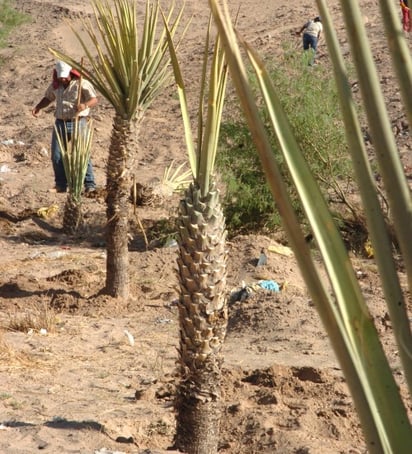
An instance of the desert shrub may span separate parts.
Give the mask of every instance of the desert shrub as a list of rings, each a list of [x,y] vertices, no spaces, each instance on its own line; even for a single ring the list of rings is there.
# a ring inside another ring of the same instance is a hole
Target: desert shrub
[[[8,314],[9,320],[4,328],[11,331],[18,331],[27,333],[31,330],[38,332],[41,330],[46,330],[46,332],[54,332],[58,323],[58,319],[54,309],[50,308],[46,303],[40,303],[22,312],[12,312]]]
[[[30,18],[25,14],[23,14],[14,8],[14,2],[11,0],[0,0],[0,47],[3,47],[5,45],[7,37],[12,29],[25,22]]]
[[[301,53],[285,49],[281,58],[270,63],[270,74],[279,94],[283,108],[290,121],[297,140],[308,163],[330,204],[339,223],[347,216],[357,217],[357,209],[352,205],[348,196],[353,190],[352,166],[347,157],[345,138],[334,79],[330,77],[330,69],[322,65],[310,67],[304,61]],[[228,227],[230,231],[271,230],[276,229],[280,224],[280,219],[267,184],[250,134],[242,118],[236,113],[222,124],[220,150],[217,159],[217,164],[225,186],[224,207]],[[288,184],[288,190],[294,206],[303,223],[303,215],[298,198],[293,188],[273,131],[270,136],[273,146],[273,152],[279,164],[282,175]],[[267,114],[262,106],[261,115],[267,123]]]
[[[225,188],[223,202],[224,209],[228,230],[234,232],[265,230],[270,230],[279,225],[280,219],[275,209],[272,196],[263,174],[258,156],[255,150],[253,142],[246,125],[241,121],[230,121],[222,124],[221,131],[221,149],[217,156],[217,166],[220,172]]]

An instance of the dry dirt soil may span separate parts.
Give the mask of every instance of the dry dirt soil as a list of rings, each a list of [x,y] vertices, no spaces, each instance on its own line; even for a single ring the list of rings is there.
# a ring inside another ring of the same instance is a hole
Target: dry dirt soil
[[[65,195],[54,193],[49,146],[53,117],[52,106],[35,119],[30,113],[45,91],[55,61],[48,51],[49,45],[80,58],[82,52],[66,21],[80,29],[79,17],[92,13],[88,0],[15,0],[18,9],[31,16],[31,21],[18,28],[9,39],[9,45],[0,51],[0,263],[0,452],[9,454],[50,453],[159,453],[171,446],[175,427],[173,404],[178,340],[176,260],[177,247],[161,247],[150,227],[174,215],[179,198],[170,196],[154,206],[138,207],[136,214],[131,204],[130,256],[131,298],[123,303],[100,294],[105,282],[105,205],[103,192],[113,109],[102,99],[94,110],[95,134],[93,157],[97,182],[101,190],[84,200],[85,228],[75,237],[69,237],[60,231]],[[289,249],[275,251],[279,244],[274,236],[249,235],[230,238],[229,247],[228,293],[243,282],[250,285],[267,278],[282,284],[282,291],[257,290],[247,301],[230,303],[230,320],[225,348],[223,391],[224,408],[219,451],[228,454],[276,453],[326,454],[366,452],[359,423],[345,381]],[[174,160],[178,164],[185,161],[183,130],[175,88],[170,86],[148,111],[139,140],[137,179],[145,185],[161,180],[165,168]],[[315,2],[307,0],[292,2],[281,0],[243,0],[241,6],[238,28],[262,55],[276,58],[282,41],[292,40],[298,49],[301,41],[291,33],[316,14]],[[411,152],[409,131],[390,68],[388,49],[381,43],[381,24],[376,0],[360,1],[400,151],[408,170]],[[208,12],[206,1],[186,0],[186,15],[194,17],[179,54],[190,95],[195,102]],[[362,287],[401,387],[403,378],[392,338],[391,328],[373,260],[353,259]],[[349,50],[336,1],[330,2],[345,55]],[[256,260],[262,247],[269,249],[267,266],[256,268]],[[329,65],[326,45],[321,41],[319,57],[320,65]],[[149,248],[145,247],[137,218],[149,234]],[[234,12],[239,4],[229,1]]]

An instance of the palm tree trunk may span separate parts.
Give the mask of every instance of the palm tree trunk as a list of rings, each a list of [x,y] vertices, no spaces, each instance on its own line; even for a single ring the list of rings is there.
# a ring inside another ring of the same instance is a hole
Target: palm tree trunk
[[[179,302],[181,382],[178,388],[176,405],[177,415],[177,429],[175,441],[175,447],[190,454],[211,454],[217,452],[219,436],[219,427],[221,412],[221,367],[223,359],[221,352],[227,328],[227,308],[225,292],[227,259],[225,222],[219,199],[219,193],[213,186],[210,192],[202,199],[200,190],[192,185],[186,192],[185,198],[180,204],[179,231],[180,252],[178,260],[179,277],[181,293]]]
[[[114,119],[107,168],[107,229],[106,233],[107,249],[107,259],[106,292],[113,297],[127,298],[129,294],[129,268],[128,245],[128,218],[130,190],[132,184],[131,171],[134,167],[134,155],[136,151],[136,134],[134,134],[135,122],[124,119],[117,114]]]
[[[63,231],[71,236],[77,232],[83,221],[82,208],[81,203],[75,199],[71,193],[69,193],[66,201],[64,209],[63,222]]]

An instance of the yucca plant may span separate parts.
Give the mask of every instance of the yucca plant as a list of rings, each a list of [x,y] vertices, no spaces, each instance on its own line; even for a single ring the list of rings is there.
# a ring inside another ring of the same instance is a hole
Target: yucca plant
[[[68,133],[66,126],[64,129],[64,135],[55,127],[56,131],[56,135],[62,154],[62,159],[67,180],[68,192],[67,198],[65,203],[63,219],[63,232],[70,234],[75,234],[83,223],[82,202],[82,192],[84,180],[87,171],[87,167],[90,157],[93,134],[93,130],[92,119],[88,123],[82,124],[83,120],[76,118],[73,124],[73,130]]]
[[[275,200],[303,275],[341,366],[355,403],[364,432],[368,453],[409,453],[412,445],[412,428],[396,382],[346,250],[326,204],[297,144],[265,66],[255,51],[236,34],[231,24],[226,5],[224,11],[215,0],[209,0],[222,40],[231,74]],[[377,191],[363,143],[361,129],[352,98],[346,69],[334,30],[334,26],[325,1],[318,0],[317,4],[323,19],[336,82],[338,87],[348,143],[355,169],[373,247],[406,381],[410,393],[412,381],[412,339],[404,295],[399,282],[383,215],[377,199]],[[410,239],[412,220],[412,203],[381,92],[358,2],[351,0],[342,0],[341,5],[363,98],[363,102],[384,183],[411,291],[412,287],[412,246]],[[259,89],[268,109],[272,127],[279,141],[284,157],[320,250],[333,292],[332,298],[321,280],[290,203],[270,146],[249,82],[238,44],[240,39],[259,81]],[[401,31],[393,2],[386,0],[379,0],[387,38],[403,97],[409,121],[412,117],[412,61]]]
[[[186,143],[193,180],[185,192],[180,204],[177,222],[179,251],[178,260],[178,276],[180,284],[179,313],[180,339],[179,357],[181,377],[176,400],[177,424],[175,442],[175,447],[190,454],[208,454],[217,453],[221,412],[221,369],[222,359],[221,350],[227,330],[227,305],[225,292],[227,259],[225,221],[214,176],[214,167],[226,86],[227,70],[219,38],[215,41],[212,59],[209,63],[211,20],[206,35],[200,90],[197,123],[197,146],[193,138],[184,83],[171,34],[168,36],[173,68],[179,96],[184,125]]]
[[[138,154],[137,139],[140,124],[145,112],[159,94],[172,75],[166,35],[163,23],[159,18],[159,2],[146,1],[143,25],[140,36],[137,17],[137,2],[133,0],[119,0],[113,3],[106,0],[91,0],[94,11],[94,21],[83,19],[83,25],[89,38],[86,43],[78,31],[72,29],[87,57],[90,70],[84,65],[54,49],[49,49],[58,58],[65,61],[84,75],[111,104],[115,109],[107,168],[107,233],[106,292],[115,297],[127,298],[129,291],[129,271],[128,241],[129,199]],[[175,35],[183,10],[183,6],[173,20],[174,8],[172,4],[167,15],[166,20],[171,35]]]
[[[174,160],[166,167],[164,172],[161,184],[171,192],[180,192],[187,188],[192,181],[192,173],[190,169],[183,169],[186,165],[185,162],[179,165],[174,170]]]

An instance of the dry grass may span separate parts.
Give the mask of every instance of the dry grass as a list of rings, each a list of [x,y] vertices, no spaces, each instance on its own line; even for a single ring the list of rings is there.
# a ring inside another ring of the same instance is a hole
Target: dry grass
[[[18,351],[11,346],[5,339],[4,331],[0,330],[0,363],[6,365],[7,368],[24,367],[33,367],[38,365],[38,361],[26,352]]]
[[[55,331],[58,320],[55,311],[49,307],[46,303],[35,305],[33,308],[22,313],[17,311],[9,315],[9,320],[4,328],[10,331],[16,331],[28,333],[33,331],[35,332],[50,333]]]

